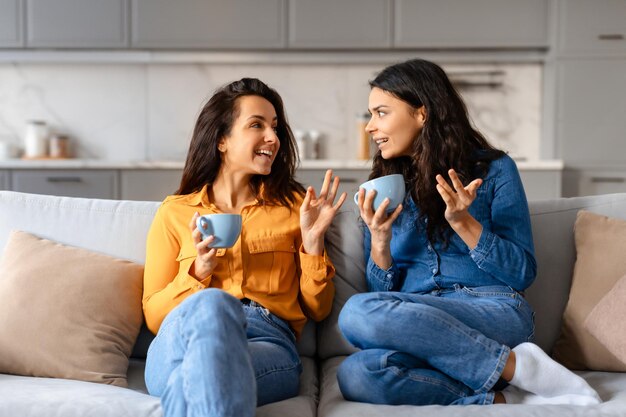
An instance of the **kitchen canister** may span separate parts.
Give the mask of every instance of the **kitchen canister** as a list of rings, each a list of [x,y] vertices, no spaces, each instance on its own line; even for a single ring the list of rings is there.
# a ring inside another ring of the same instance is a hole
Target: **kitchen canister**
[[[49,158],[70,158],[69,141],[68,136],[60,134],[55,134],[50,137],[49,142]]]
[[[42,158],[48,156],[48,143],[49,129],[45,121],[33,120],[27,123],[24,139],[24,158]]]

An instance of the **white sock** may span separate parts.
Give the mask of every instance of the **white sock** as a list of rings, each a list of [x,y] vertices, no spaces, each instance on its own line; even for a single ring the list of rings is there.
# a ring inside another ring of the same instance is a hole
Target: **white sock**
[[[501,391],[507,404],[518,404],[539,405],[558,404],[581,405],[579,406],[595,405],[599,403],[597,399],[591,396],[570,394],[552,397],[543,397],[523,390],[510,384],[508,387]]]
[[[590,387],[586,381],[552,359],[537,345],[530,343],[523,343],[513,348],[516,358],[515,372],[510,384],[541,397],[553,398],[558,397],[563,399],[582,396],[591,398],[595,404],[600,403],[601,399],[594,389]]]

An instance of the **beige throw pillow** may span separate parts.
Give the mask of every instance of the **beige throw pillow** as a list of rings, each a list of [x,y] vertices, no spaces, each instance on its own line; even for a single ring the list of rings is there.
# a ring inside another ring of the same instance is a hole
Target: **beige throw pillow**
[[[554,347],[553,357],[570,369],[626,372],[626,366],[595,338],[591,335],[584,325],[585,319],[602,298],[607,294],[619,279],[626,274],[626,221],[608,217],[585,211],[580,211],[577,216],[574,233],[575,234],[576,260],[568,302],[563,315],[561,334]]]
[[[39,238],[24,232],[12,232],[0,261],[0,372],[20,375],[74,379],[127,387],[128,359],[142,323],[142,309],[141,304],[143,267],[137,264]]]
[[[587,330],[591,334],[617,358],[626,366],[626,320],[626,278],[626,274],[614,286],[600,301],[593,309],[583,324]]]

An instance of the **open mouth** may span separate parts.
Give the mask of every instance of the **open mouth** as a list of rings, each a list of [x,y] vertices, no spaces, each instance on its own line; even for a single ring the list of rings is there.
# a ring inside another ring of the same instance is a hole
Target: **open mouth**
[[[379,146],[387,142],[388,140],[388,138],[377,138],[379,139],[374,139],[375,143]]]
[[[272,160],[274,153],[273,151],[266,149],[259,149],[255,151],[255,153],[258,157],[259,156]]]

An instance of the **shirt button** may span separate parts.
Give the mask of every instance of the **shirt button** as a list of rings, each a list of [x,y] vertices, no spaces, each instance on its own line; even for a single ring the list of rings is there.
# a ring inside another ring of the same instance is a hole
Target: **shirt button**
[[[204,286],[200,285],[195,286],[198,288],[196,289],[203,289],[203,287]]]
[[[437,271],[437,269],[435,268],[434,269],[433,267],[432,272],[434,275]]]
[[[389,273],[385,276],[388,278],[392,278],[392,274]]]
[[[432,246],[431,245],[427,245],[429,246],[427,247],[429,252],[432,251]]]

